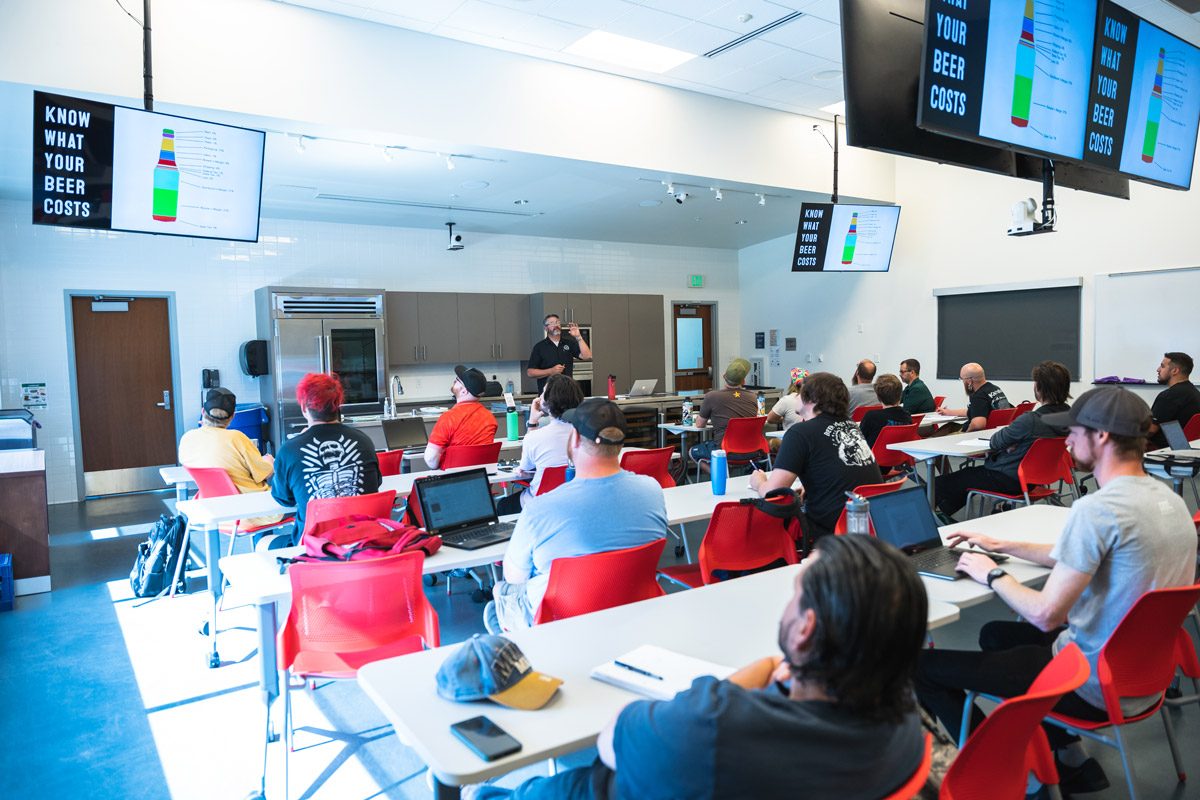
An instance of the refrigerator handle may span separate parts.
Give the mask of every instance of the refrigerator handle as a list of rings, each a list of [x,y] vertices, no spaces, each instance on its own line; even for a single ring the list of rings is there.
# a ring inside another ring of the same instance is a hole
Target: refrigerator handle
[[[317,360],[320,372],[325,372],[325,362],[324,339],[323,335],[319,335],[314,337],[317,347]]]

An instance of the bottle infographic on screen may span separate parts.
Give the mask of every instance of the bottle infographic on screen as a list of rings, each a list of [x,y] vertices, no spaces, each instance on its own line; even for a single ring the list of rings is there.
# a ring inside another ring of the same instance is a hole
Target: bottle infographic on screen
[[[1165,53],[1165,49],[1159,47],[1156,72],[1148,104],[1142,155],[1142,162],[1153,163],[1162,111],[1163,97],[1163,73]]]
[[[842,254],[841,263],[847,266],[853,262],[858,236],[857,232],[858,228],[858,213],[853,213],[846,235]]]
[[[157,165],[154,167],[153,181],[152,216],[155,221],[164,222],[173,222],[177,219],[179,190],[179,173],[175,157],[174,129],[162,129],[162,138]]]
[[[1026,0],[1021,32],[1018,39],[1015,62],[1011,120],[1012,124],[1018,127],[1027,127],[1029,123],[1030,111],[1032,101],[1034,74],[1036,63],[1036,52],[1034,42],[1034,13],[1033,0]]]

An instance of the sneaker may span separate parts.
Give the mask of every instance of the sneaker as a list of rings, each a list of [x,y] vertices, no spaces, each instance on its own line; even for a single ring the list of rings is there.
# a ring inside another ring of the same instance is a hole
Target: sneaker
[[[1109,787],[1110,783],[1103,769],[1095,758],[1089,758],[1077,767],[1069,767],[1061,763],[1056,757],[1055,762],[1059,777],[1059,785],[1061,792],[1065,795],[1084,794],[1100,791]]]

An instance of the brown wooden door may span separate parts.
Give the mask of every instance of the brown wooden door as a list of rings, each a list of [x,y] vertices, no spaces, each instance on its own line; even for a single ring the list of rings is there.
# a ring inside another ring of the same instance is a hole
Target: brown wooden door
[[[85,474],[176,464],[175,392],[173,387],[168,302],[166,298],[138,298],[126,301],[97,303],[92,297],[72,297],[72,307],[81,455]]]
[[[713,387],[713,368],[712,305],[677,304],[672,305],[673,354],[674,386],[676,391],[695,390],[707,391]]]

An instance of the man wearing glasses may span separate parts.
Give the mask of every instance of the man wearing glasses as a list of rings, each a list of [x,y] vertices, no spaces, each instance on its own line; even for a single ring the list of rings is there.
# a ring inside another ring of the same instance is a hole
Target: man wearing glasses
[[[571,322],[568,332],[564,333],[561,328],[560,318],[555,314],[549,314],[544,319],[545,338],[535,344],[530,355],[526,372],[528,376],[538,379],[538,393],[542,391],[548,378],[552,375],[561,374],[572,377],[574,358],[589,360],[593,357],[587,342],[583,338],[577,324]]]
[[[932,394],[920,377],[920,362],[914,358],[909,358],[902,361],[899,368],[899,377],[905,385],[901,397],[901,407],[910,414],[917,414],[934,412],[935,406]]]

